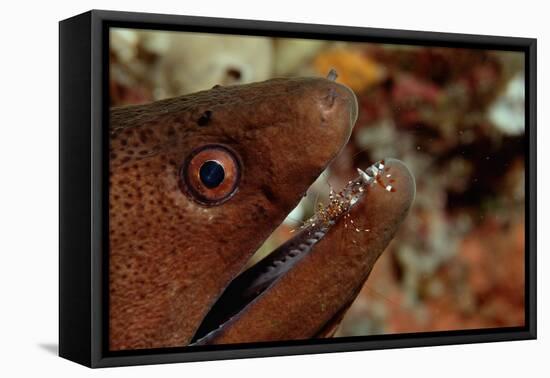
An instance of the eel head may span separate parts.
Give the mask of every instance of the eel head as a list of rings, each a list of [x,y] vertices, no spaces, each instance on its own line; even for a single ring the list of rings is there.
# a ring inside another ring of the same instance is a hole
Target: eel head
[[[341,150],[348,140],[357,117],[357,102],[352,90],[327,78],[278,79],[240,86],[215,87],[210,90],[144,105],[112,109],[110,118],[109,317],[109,350],[173,347],[198,344],[300,339],[323,334],[327,326],[349,305],[367,277],[376,259],[390,241],[410,206],[414,193],[414,180],[402,163],[387,160],[385,169],[367,170],[337,196],[342,209],[325,208],[293,238],[255,266],[243,272],[247,261],[298,203],[309,187]],[[346,239],[348,215],[371,230]],[[382,172],[393,175],[394,193],[374,184],[383,179]]]

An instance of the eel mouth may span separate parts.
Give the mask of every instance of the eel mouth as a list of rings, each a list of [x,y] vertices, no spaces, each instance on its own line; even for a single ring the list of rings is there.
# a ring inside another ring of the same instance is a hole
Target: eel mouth
[[[192,340],[190,345],[207,345],[212,340],[253,302],[262,296],[267,295],[273,285],[307,255],[313,253],[317,244],[338,224],[346,221],[351,211],[357,204],[366,200],[366,195],[374,185],[380,186],[386,191],[391,192],[395,191],[391,177],[390,170],[385,161],[381,160],[364,170],[358,169],[358,176],[352,180],[338,193],[331,191],[328,204],[319,206],[315,214],[302,225],[295,235],[254,265],[235,277],[215,303],[203,320]],[[370,230],[360,230],[366,232]]]

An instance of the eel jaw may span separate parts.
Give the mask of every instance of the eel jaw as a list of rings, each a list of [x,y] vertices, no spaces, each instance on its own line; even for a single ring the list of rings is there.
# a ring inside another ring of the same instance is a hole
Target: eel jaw
[[[272,287],[302,260],[314,251],[316,246],[334,226],[343,222],[349,222],[348,217],[357,204],[365,201],[364,197],[375,185],[381,187],[388,192],[396,191],[387,178],[392,176],[384,174],[387,169],[385,161],[380,161],[368,167],[365,171],[358,169],[358,176],[349,182],[345,188],[338,193],[330,192],[329,203],[325,206],[320,207],[314,216],[304,223],[296,235],[287,241],[249,269],[241,273],[231,282],[204,319],[193,338],[191,345],[204,345],[216,343],[216,339],[235,323],[246,310],[248,306],[262,297],[269,296]],[[337,312],[344,312],[351,302],[342,306],[345,310]],[[325,327],[326,323],[320,326],[319,331]],[[414,179],[412,179],[413,191],[414,198]],[[365,279],[372,267],[370,266]],[[348,223],[343,225],[348,228]],[[361,230],[367,232],[370,230]]]

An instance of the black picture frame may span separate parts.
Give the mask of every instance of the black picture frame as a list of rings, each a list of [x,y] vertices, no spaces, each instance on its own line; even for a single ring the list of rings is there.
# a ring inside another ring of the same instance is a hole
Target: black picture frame
[[[532,339],[536,338],[536,60],[536,39],[507,37],[320,25],[214,18],[94,10],[59,22],[59,101],[60,153],[59,310],[59,356],[90,367],[100,367],[287,355],[393,348]],[[235,345],[186,347],[164,349],[109,352],[106,343],[108,332],[107,314],[108,210],[108,109],[109,105],[108,80],[109,61],[108,48],[108,31],[110,27],[119,27],[307,38],[432,46],[462,47],[524,52],[525,56],[526,77],[526,171],[525,322],[523,327],[403,334]]]

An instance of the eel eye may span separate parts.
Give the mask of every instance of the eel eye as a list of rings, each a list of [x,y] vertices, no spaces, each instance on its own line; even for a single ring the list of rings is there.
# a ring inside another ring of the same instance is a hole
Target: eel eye
[[[226,146],[218,145],[206,145],[192,151],[186,159],[182,167],[180,174],[180,182],[182,189],[186,192],[196,201],[205,205],[218,205],[230,199],[237,191],[240,179],[241,172],[239,161],[235,153]]]

